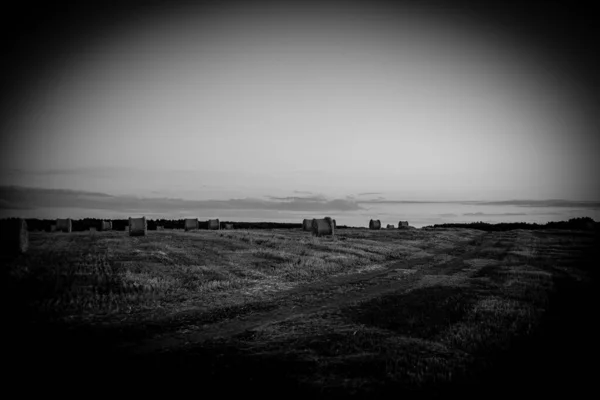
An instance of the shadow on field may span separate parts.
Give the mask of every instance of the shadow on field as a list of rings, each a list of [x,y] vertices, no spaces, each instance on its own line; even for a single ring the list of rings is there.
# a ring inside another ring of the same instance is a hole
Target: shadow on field
[[[343,314],[353,322],[393,331],[397,333],[425,339],[430,338],[449,325],[460,320],[476,300],[478,291],[471,287],[432,286],[413,290],[406,294],[397,294],[380,297],[348,309]]]
[[[574,397],[581,397],[595,387],[596,373],[597,369],[595,365],[598,354],[598,330],[593,319],[593,305],[598,303],[597,286],[584,287],[579,283],[563,278],[554,279],[555,289],[549,300],[549,306],[534,334],[526,339],[518,338],[513,339],[509,350],[485,360],[485,364],[491,366],[473,377],[475,384],[461,386],[460,395],[475,398],[484,391],[493,393],[500,398],[511,396],[517,393],[521,395],[534,395],[568,393]]]
[[[477,384],[461,386],[459,395],[475,399],[483,393],[494,393],[494,397],[503,398],[519,395],[536,395],[534,396],[567,394],[574,398],[584,397],[595,390],[598,370],[596,363],[600,353],[598,343],[600,332],[594,316],[597,312],[597,306],[600,302],[600,286],[598,282],[600,259],[600,232],[595,232],[591,246],[585,246],[583,256],[575,267],[586,272],[591,280],[579,282],[556,270],[553,277],[553,288],[549,297],[549,303],[534,334],[526,339],[516,338],[512,341],[510,349],[490,360],[492,367],[475,377]],[[479,272],[491,278],[495,275],[491,269],[484,269]],[[551,259],[549,267],[553,268],[554,264]],[[450,390],[447,395],[454,394]]]
[[[365,381],[352,397],[387,398],[395,396],[426,398],[457,395],[463,398],[480,398],[485,392],[497,398],[515,394],[545,394],[560,390],[581,391],[596,379],[586,364],[595,360],[592,351],[598,337],[591,312],[598,296],[580,283],[558,278],[550,300],[550,305],[536,334],[525,341],[514,340],[510,350],[484,362],[493,368],[481,369],[481,374],[470,366],[468,375],[456,376],[452,383],[419,388],[410,383],[387,378],[384,354],[386,335],[368,332],[355,334],[325,334],[303,338],[299,340],[251,348],[240,340],[207,341],[200,347],[143,356],[135,356],[117,352],[111,343],[115,338],[103,337],[101,331],[73,334],[60,328],[35,327],[8,345],[15,356],[11,371],[33,379],[63,379],[96,385],[101,381],[104,388],[121,387],[135,388],[142,382],[152,382],[154,387],[202,388],[203,392],[214,390],[221,395],[240,393],[297,398],[328,398],[350,396],[350,390],[339,385],[327,387],[314,382],[315,377],[334,376]],[[415,290],[403,296],[388,296],[362,305],[345,315],[356,322],[415,337],[426,338],[436,334],[439,326],[459,320],[476,294],[472,291],[449,287],[433,287]],[[422,359],[435,355],[425,346],[408,343],[400,348],[396,368],[401,371],[412,370]],[[323,366],[319,359],[332,359],[345,354],[357,354],[357,357],[340,358]],[[317,356],[313,359],[300,357],[305,351]],[[416,315],[421,317],[409,322]]]
[[[118,352],[109,344],[98,338],[91,344],[89,338],[59,336],[57,331],[36,343],[27,344],[20,341],[18,349],[14,349],[14,359],[4,360],[12,365],[9,379],[39,382],[64,382],[75,383],[106,390],[134,389],[137,393],[161,389],[177,390],[182,389],[192,389],[203,393],[238,394],[286,395],[290,392],[301,397],[311,393],[299,386],[296,375],[310,375],[313,365],[309,362],[283,355],[264,355],[254,354],[241,347],[218,341],[191,349],[140,356]],[[39,335],[46,334],[40,330]]]

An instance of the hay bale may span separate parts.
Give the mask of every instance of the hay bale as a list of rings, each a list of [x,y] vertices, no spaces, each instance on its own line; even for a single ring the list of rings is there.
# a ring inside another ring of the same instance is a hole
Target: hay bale
[[[96,232],[97,230],[97,228],[95,227],[90,227],[89,230],[91,232]]]
[[[330,217],[326,217],[323,219],[312,219],[312,234],[318,237],[328,235],[334,236],[335,232],[335,227],[333,221]]]
[[[157,230],[164,231],[164,226],[157,226]]]
[[[125,225],[124,227],[124,231],[128,232],[129,230],[129,225]]]
[[[56,222],[56,230],[69,233],[72,232],[72,220],[69,218],[65,219],[57,219]]]
[[[19,218],[12,218],[10,219],[0,220],[0,242],[2,255],[7,255],[24,254],[28,249],[29,243],[28,228],[25,219]]]
[[[379,220],[375,220],[371,219],[369,223],[369,229],[376,230],[380,230],[381,228],[381,221]]]
[[[147,222],[145,217],[140,217],[142,218],[129,218],[129,235],[132,236],[145,236],[147,233]]]
[[[233,224],[225,224],[224,227],[224,229],[231,230],[233,229]]]
[[[302,227],[303,231],[311,231],[312,229],[312,219],[304,219],[302,225]]]
[[[208,225],[208,230],[220,230],[220,224],[219,219],[210,219],[207,221]]]
[[[409,227],[408,221],[399,221],[398,226],[399,229],[405,228]]]
[[[57,229],[56,225],[54,224],[50,226],[50,232],[55,232]]]
[[[198,218],[190,219],[192,218],[188,219],[185,219],[184,224],[184,230],[187,231],[191,230],[195,230],[199,229],[199,223]]]
[[[386,229],[394,229],[395,227],[395,226],[391,224],[387,224]]]
[[[112,230],[112,222],[110,221],[102,221],[100,226],[100,230],[103,231],[107,231]]]

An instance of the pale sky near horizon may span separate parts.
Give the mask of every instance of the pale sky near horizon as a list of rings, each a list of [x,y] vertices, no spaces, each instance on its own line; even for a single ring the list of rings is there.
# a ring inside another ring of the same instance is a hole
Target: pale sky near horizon
[[[356,3],[343,9],[332,6],[254,6],[250,5],[211,9],[211,15],[201,17],[190,8],[141,18],[134,24],[117,26],[66,59],[37,82],[6,126],[2,142],[2,184],[91,191],[117,195],[135,195],[205,200],[290,195],[299,191],[338,199],[372,191],[392,199],[453,200],[557,199],[600,200],[596,179],[598,146],[579,86],[546,55],[505,33],[473,21],[413,8],[400,15]]]

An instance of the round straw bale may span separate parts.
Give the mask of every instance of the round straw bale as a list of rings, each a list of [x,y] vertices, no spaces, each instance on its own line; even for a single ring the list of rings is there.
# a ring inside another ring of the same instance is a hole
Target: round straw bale
[[[335,230],[334,226],[333,221],[330,217],[326,217],[323,219],[312,219],[312,234],[318,237],[328,235],[334,236]]]
[[[28,227],[25,219],[19,218],[12,218],[10,219],[0,220],[0,233],[1,253],[4,255],[12,255],[25,253],[28,249],[29,245]]]
[[[50,227],[50,231],[53,232],[55,232],[57,230],[57,226],[54,224],[53,223]]]
[[[112,222],[110,221],[101,221],[100,228],[101,231],[105,231],[112,230]]]
[[[220,230],[220,224],[219,219],[209,219],[208,222],[208,230]]]
[[[72,232],[72,220],[69,218],[65,219],[57,219],[56,222],[56,230],[69,233]]]
[[[371,219],[369,223],[369,229],[376,230],[382,229],[381,228],[381,221],[379,220],[375,220]]]
[[[184,226],[185,231],[193,230],[197,230],[199,227],[199,223],[198,218],[188,218],[190,219],[185,219]]]
[[[327,217],[323,218],[327,221],[331,228],[331,235],[334,235],[335,233],[335,220],[329,217]]]
[[[391,224],[387,224],[386,229],[394,229],[395,227],[395,226]]]
[[[302,225],[303,230],[306,231],[311,231],[312,229],[312,219],[304,219]]]
[[[398,226],[399,229],[408,227],[409,226],[408,221],[399,221]]]
[[[224,227],[224,229],[231,230],[233,229],[233,224],[225,224]]]
[[[129,218],[129,235],[132,236],[145,236],[147,233],[147,222],[145,216],[144,217],[138,218]]]

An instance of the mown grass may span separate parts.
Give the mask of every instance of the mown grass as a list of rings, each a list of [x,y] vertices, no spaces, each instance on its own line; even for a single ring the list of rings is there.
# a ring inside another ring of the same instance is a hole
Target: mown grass
[[[285,359],[298,359],[298,365],[311,365],[312,369],[294,373],[294,379],[312,390],[313,395],[327,396],[357,394],[371,396],[386,392],[418,389],[433,395],[441,395],[460,382],[471,382],[484,376],[517,339],[522,342],[534,337],[546,312],[558,278],[551,272],[562,260],[551,262],[540,254],[541,244],[528,236],[514,235],[510,237],[495,237],[492,242],[478,241],[481,251],[463,263],[464,271],[450,275],[426,275],[409,290],[378,297],[336,310],[301,316],[272,324],[237,336],[232,344],[255,355],[285,355]],[[510,253],[512,262],[505,262]]]
[[[151,319],[153,314],[158,315],[197,306],[205,308],[227,306],[265,299],[269,292],[291,288],[295,285],[317,281],[325,277],[356,272],[363,268],[383,265],[387,262],[405,259],[419,250],[416,246],[402,243],[400,235],[395,238],[384,232],[368,233],[347,231],[347,236],[338,235],[334,238],[316,238],[305,232],[285,231],[179,232],[168,231],[150,232],[146,237],[130,237],[122,232],[70,233],[31,233],[31,243],[29,252],[15,259],[3,262],[3,268],[8,273],[11,286],[36,313],[59,318],[81,319],[110,318],[126,319],[135,315],[138,319],[145,315]],[[387,241],[378,241],[375,235],[387,237]],[[261,292],[263,286],[270,289]]]
[[[299,285],[319,282],[326,277],[359,272],[376,265],[422,258],[410,275],[410,285],[393,293],[379,294],[322,311],[300,312],[265,324],[229,339],[209,340],[165,353],[143,356],[125,368],[161,373],[191,374],[204,389],[235,379],[240,387],[264,390],[264,385],[284,384],[310,396],[357,395],[375,396],[386,392],[419,389],[441,394],[458,383],[481,378],[519,340],[525,342],[536,335],[548,310],[559,279],[586,280],[586,274],[576,269],[583,251],[590,245],[584,238],[559,238],[521,231],[483,234],[463,229],[447,229],[428,231],[371,232],[346,230],[336,238],[315,238],[297,231],[155,233],[143,238],[120,237],[113,233],[78,236],[39,234],[31,235],[31,252],[5,264],[13,286],[11,290],[40,315],[83,320],[108,314],[123,319],[137,314],[141,321],[202,306],[204,314],[192,320],[196,325],[226,318],[235,318],[243,308],[270,310],[278,308],[273,296]],[[339,295],[363,290],[361,285],[339,286]]]

